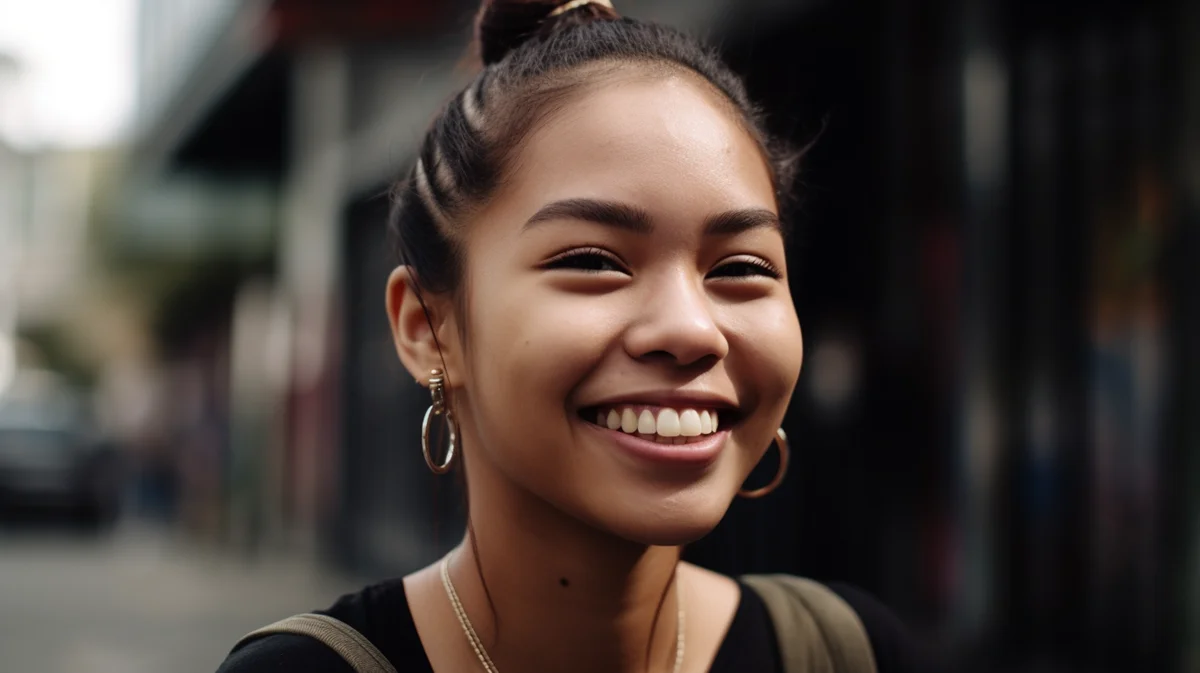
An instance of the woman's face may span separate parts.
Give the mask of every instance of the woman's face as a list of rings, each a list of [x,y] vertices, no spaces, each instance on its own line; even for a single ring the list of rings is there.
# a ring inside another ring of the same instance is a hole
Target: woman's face
[[[679,544],[707,534],[719,521],[748,474],[771,444],[799,376],[803,339],[787,284],[785,253],[770,176],[761,152],[714,92],[687,76],[659,76],[614,81],[580,97],[534,132],[520,153],[514,172],[492,200],[466,224],[465,338],[455,396],[472,472],[484,470],[579,520],[624,538],[647,544]]]

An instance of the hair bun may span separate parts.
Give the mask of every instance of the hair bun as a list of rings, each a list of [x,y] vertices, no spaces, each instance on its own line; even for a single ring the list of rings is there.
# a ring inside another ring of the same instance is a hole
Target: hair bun
[[[585,3],[572,0],[484,0],[476,20],[476,40],[480,57],[485,65],[493,64],[503,59],[507,54],[535,36],[551,34],[554,30],[571,25],[577,25],[595,20],[620,18],[607,0],[594,0]]]

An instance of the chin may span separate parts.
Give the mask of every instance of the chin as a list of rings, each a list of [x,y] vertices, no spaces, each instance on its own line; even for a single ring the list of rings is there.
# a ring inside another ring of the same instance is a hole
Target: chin
[[[721,522],[729,504],[711,500],[701,504],[676,503],[658,508],[651,507],[638,511],[608,512],[599,525],[616,536],[635,543],[654,546],[677,546],[692,543],[709,534]]]
[[[667,547],[687,545],[693,543],[709,534],[716,527],[716,522],[712,522],[710,525],[689,527],[679,526],[668,528],[664,527],[659,529],[635,531],[635,535],[623,536],[629,541],[650,546],[660,546]]]

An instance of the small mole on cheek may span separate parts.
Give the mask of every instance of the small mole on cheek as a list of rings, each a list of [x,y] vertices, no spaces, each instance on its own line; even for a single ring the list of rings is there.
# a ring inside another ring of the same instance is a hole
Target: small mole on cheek
[[[567,578],[563,577],[559,579],[560,586],[564,587],[568,587],[569,586],[569,582]]]

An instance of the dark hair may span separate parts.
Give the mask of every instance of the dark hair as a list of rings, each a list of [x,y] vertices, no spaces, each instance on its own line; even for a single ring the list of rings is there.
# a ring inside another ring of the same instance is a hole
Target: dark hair
[[[487,199],[498,184],[517,148],[537,125],[589,85],[614,75],[622,66],[633,65],[694,73],[714,87],[730,104],[769,162],[780,207],[786,202],[799,156],[768,135],[762,113],[750,102],[742,82],[711,49],[675,29],[621,17],[605,3],[591,2],[554,14],[565,2],[558,0],[485,0],[476,19],[476,49],[484,67],[473,82],[446,104],[432,124],[420,146],[418,159],[408,178],[394,187],[390,225],[401,263],[410,266],[420,290],[437,294],[456,290],[462,274],[462,245],[454,222]]]

